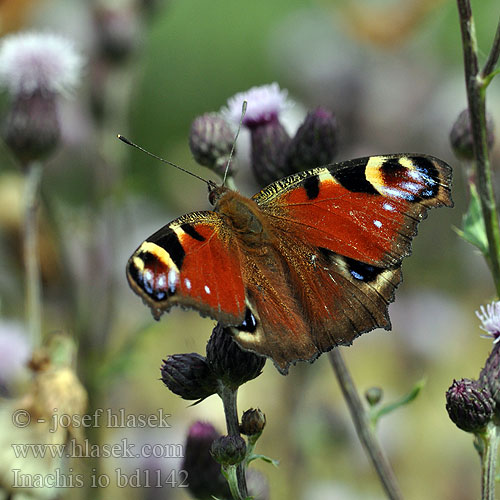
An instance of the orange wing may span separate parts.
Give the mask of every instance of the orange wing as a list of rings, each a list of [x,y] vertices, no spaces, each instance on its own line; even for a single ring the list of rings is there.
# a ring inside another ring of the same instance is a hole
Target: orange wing
[[[275,182],[253,197],[261,209],[270,219],[277,230],[284,227],[287,234],[291,233],[314,246],[324,248],[343,256],[376,266],[389,266],[399,263],[403,257],[410,253],[411,239],[416,233],[417,224],[424,218],[429,207],[452,206],[450,194],[451,184],[451,168],[445,163],[431,156],[401,154],[361,158],[303,172]]]
[[[127,267],[127,276],[130,286],[150,307],[156,318],[173,306],[179,304],[197,309],[204,315],[208,315],[227,324],[242,324],[245,319],[245,291],[241,275],[241,266],[239,249],[233,240],[233,235],[218,213],[208,211],[191,213],[179,218],[162,228],[142,243],[129,260]]]

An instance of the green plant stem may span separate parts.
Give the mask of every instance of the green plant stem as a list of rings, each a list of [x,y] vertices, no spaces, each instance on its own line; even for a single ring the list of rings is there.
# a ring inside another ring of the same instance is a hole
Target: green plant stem
[[[490,422],[485,432],[477,437],[481,440],[481,447],[480,456],[481,460],[482,482],[481,487],[482,491],[481,498],[483,500],[495,500],[495,487],[496,465],[498,449],[499,439],[498,427],[494,424]]]
[[[463,47],[466,87],[470,120],[471,124],[479,194],[489,248],[489,262],[498,297],[500,294],[500,234],[489,159],[487,140],[485,93],[487,82],[481,75],[479,70],[477,41],[475,34],[475,28],[469,0],[457,0]],[[492,50],[485,66],[487,71],[495,66],[500,48],[497,34]]]
[[[487,81],[494,72],[500,56],[500,16],[499,21],[491,50],[483,69],[481,72],[481,77]]]
[[[240,436],[238,415],[237,408],[237,389],[233,390],[222,384],[219,390],[219,394],[223,402],[228,435]],[[245,475],[245,468],[244,464],[239,464],[236,470],[237,479],[240,498],[243,499],[247,498],[248,494]]]
[[[368,413],[363,406],[357,390],[339,348],[338,347],[331,350],[328,354],[330,362],[334,370],[343,394],[349,408],[358,436],[370,459],[377,473],[388,498],[392,500],[399,500],[403,498],[397,481],[390,465],[370,424],[370,419]]]
[[[38,245],[38,231],[37,216],[39,201],[39,191],[42,174],[42,164],[38,162],[32,162],[26,166],[25,178],[24,201],[24,216],[23,253],[25,273],[25,284],[26,318],[33,349],[41,345],[41,284],[40,267]]]

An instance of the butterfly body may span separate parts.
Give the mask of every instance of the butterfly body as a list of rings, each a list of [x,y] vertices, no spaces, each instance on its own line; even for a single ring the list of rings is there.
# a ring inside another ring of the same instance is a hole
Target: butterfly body
[[[313,360],[320,354],[338,345],[348,345],[360,334],[378,327],[390,328],[387,308],[401,279],[401,261],[408,254],[417,225],[430,207],[452,204],[450,196],[450,167],[440,160],[422,155],[388,155],[359,159],[301,172],[275,182],[250,199],[226,187],[209,184],[209,198],[215,210],[188,214],[165,226],[145,241],[128,261],[127,274],[130,285],[150,307],[156,318],[175,305],[191,307],[231,328],[235,339],[242,347],[272,358],[281,373],[287,373],[289,364],[301,360]]]

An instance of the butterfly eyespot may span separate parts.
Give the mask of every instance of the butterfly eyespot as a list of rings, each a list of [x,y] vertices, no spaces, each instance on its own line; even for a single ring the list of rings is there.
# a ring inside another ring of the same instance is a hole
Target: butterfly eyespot
[[[251,333],[255,333],[257,326],[257,321],[255,317],[249,308],[247,306],[245,313],[245,318],[241,325],[240,325],[235,328],[239,331],[241,331]]]
[[[374,281],[377,277],[384,269],[377,267],[345,257],[344,256],[344,260],[351,276],[357,280],[365,282],[369,282]]]

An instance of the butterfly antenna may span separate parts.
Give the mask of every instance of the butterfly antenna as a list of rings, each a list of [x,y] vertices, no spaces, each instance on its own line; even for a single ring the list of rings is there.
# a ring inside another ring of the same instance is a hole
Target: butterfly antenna
[[[135,148],[160,161],[164,163],[174,167],[202,181],[210,186],[211,182],[194,173],[179,166],[174,163],[164,159],[150,152],[138,145],[134,143],[122,135],[117,133],[117,138],[126,144]]]
[[[234,153],[236,142],[238,138],[242,125],[243,119],[246,113],[247,107],[247,102],[245,99],[242,104],[242,111],[237,131],[233,142],[228,161],[226,165],[225,171],[224,174],[223,183],[221,184],[225,185],[226,180],[230,164]]]

